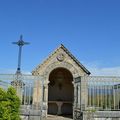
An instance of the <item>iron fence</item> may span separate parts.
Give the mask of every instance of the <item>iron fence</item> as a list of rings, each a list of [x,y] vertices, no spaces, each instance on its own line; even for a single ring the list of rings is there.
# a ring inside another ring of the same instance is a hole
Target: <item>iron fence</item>
[[[35,76],[22,74],[23,75],[7,74],[0,74],[0,87],[1,87],[6,90],[9,88],[7,87],[13,86],[16,90],[17,94],[19,97],[21,101],[20,114],[22,119],[25,120],[41,120],[42,118],[42,114],[43,102],[42,95],[36,95],[38,94],[34,95],[36,91],[34,91],[36,88],[36,83],[39,83],[39,87],[38,85],[37,88],[38,90],[40,86],[41,94],[42,94],[43,90],[43,78],[39,76]],[[39,102],[36,102],[35,104],[33,97],[41,97],[39,98],[37,98]]]
[[[84,77],[84,79],[86,79],[87,83],[86,81],[86,86],[88,93],[87,92],[88,96],[87,107],[92,107],[96,109],[97,110],[107,110],[105,111],[111,110],[115,111],[120,110],[120,77],[109,77],[105,76],[107,77],[99,76],[91,76],[87,77]]]

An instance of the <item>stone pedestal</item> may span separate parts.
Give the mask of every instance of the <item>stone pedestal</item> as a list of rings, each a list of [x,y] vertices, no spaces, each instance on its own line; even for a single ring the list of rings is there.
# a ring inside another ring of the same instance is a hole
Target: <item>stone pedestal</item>
[[[59,115],[65,114],[63,113],[62,112],[62,108],[63,104],[72,104],[72,102],[70,101],[49,101],[49,104],[56,104],[57,106],[57,110],[56,114]]]
[[[56,102],[58,108],[57,115],[61,115],[62,113],[61,108],[63,104],[63,102]]]

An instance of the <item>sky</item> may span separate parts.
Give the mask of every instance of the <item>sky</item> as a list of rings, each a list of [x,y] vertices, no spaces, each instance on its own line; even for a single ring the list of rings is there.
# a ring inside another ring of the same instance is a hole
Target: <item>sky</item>
[[[0,57],[0,73],[15,73],[17,66],[18,51],[18,47],[11,43],[18,41],[21,34],[23,35],[23,40],[30,43],[30,45],[23,46],[22,57],[22,64],[21,68],[24,73],[29,73],[49,55],[53,51],[62,43],[93,75],[120,75],[120,0],[0,0]]]

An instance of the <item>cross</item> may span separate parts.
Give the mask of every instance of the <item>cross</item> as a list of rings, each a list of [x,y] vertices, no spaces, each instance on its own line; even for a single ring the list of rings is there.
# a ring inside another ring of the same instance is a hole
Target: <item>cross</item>
[[[17,75],[20,74],[21,74],[21,58],[22,48],[24,45],[28,45],[29,43],[28,42],[24,42],[23,40],[23,36],[21,34],[20,39],[18,42],[11,42],[14,44],[18,45],[19,47],[18,60],[18,65],[16,73]]]

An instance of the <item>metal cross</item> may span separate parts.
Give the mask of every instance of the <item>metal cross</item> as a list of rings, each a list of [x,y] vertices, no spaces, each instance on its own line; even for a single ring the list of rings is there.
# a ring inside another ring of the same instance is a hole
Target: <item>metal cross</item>
[[[18,42],[11,42],[14,44],[18,45],[19,47],[18,60],[18,65],[17,69],[16,74],[21,74],[21,59],[22,47],[25,45],[30,44],[28,42],[24,42],[23,40],[23,36],[21,34],[20,39]]]

